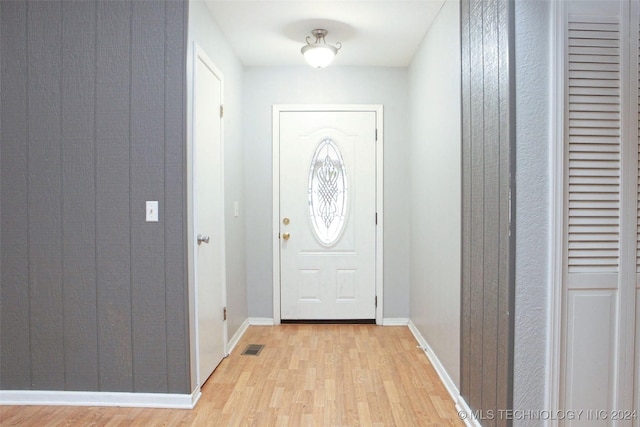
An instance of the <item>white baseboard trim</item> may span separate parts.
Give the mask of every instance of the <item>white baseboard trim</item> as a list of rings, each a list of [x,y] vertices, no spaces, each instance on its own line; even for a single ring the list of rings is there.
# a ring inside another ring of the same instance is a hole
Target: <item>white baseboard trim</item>
[[[458,417],[463,419],[463,421],[467,427],[482,427],[481,423],[474,417],[472,411],[464,399],[460,395],[455,404],[456,409],[458,412]]]
[[[227,355],[231,354],[241,338],[244,334],[250,325],[249,319],[247,318],[238,329],[233,336],[227,343]]]
[[[459,396],[459,391],[455,384],[438,358],[431,348],[426,340],[422,335],[413,322],[409,319],[408,325],[410,330],[416,339],[416,340],[431,362],[442,381],[445,387],[455,402]]]
[[[458,412],[458,417],[464,422],[467,427],[481,427],[481,424],[473,416],[472,411],[462,396],[461,396],[457,387],[436,355],[426,340],[422,335],[413,322],[409,318],[408,327],[414,336],[420,347],[425,353],[450,395]]]
[[[254,318],[251,317],[247,320],[249,321],[249,325],[256,326],[274,326],[274,322],[273,318]]]
[[[45,405],[68,406],[87,406],[165,408],[178,409],[193,409],[202,394],[199,387],[191,394],[131,393],[115,392],[55,391],[19,390],[15,391],[7,390],[0,390],[0,405]]]
[[[406,326],[408,325],[410,320],[407,318],[383,318],[382,326]]]

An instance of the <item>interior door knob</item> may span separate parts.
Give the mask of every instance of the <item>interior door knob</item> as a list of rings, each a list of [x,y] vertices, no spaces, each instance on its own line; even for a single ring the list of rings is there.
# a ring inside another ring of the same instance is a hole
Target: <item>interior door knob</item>
[[[284,240],[289,240],[290,236],[290,233],[284,233],[282,236]]]
[[[199,234],[198,233],[197,240],[198,245],[204,243],[208,244],[210,240],[210,237]]]

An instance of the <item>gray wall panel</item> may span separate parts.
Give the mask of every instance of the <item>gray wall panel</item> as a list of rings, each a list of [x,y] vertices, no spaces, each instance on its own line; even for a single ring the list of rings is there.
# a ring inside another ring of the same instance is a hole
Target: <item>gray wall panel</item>
[[[131,175],[132,303],[137,309],[133,311],[133,349],[134,391],[167,390],[165,301],[164,230],[164,119],[164,30],[165,26],[164,7],[159,7],[150,2],[133,2],[132,16],[131,97]],[[145,221],[145,200],[159,200],[159,223],[149,223]]]
[[[498,82],[499,101],[499,123],[506,124],[499,127],[500,141],[511,141],[509,149],[501,145],[499,155],[499,185],[501,189],[499,203],[499,240],[497,321],[497,399],[496,404],[498,408],[513,408],[513,386],[515,342],[514,338],[515,300],[515,246],[515,227],[512,223],[515,222],[515,176],[516,154],[515,97],[515,56],[515,30],[514,3],[498,2],[498,40],[513,40],[506,46],[501,46],[498,58],[499,69]],[[498,418],[498,426],[509,425],[508,419]],[[507,188],[511,197],[505,193]],[[511,223],[504,219],[511,218]]]
[[[469,174],[471,178],[471,191],[469,195],[468,208],[471,216],[470,241],[471,248],[470,253],[470,345],[469,349],[470,367],[469,377],[465,379],[469,384],[468,402],[471,407],[482,408],[482,372],[484,364],[482,347],[483,343],[483,330],[484,255],[483,251],[484,237],[483,233],[484,219],[484,128],[483,124],[484,102],[483,69],[476,64],[482,63],[483,48],[482,43],[482,22],[483,4],[482,0],[471,0],[470,5],[470,76],[470,89],[471,103],[470,107],[471,159]]]
[[[31,387],[30,366],[29,288],[28,283],[29,270],[28,231],[28,146],[25,142],[25,137],[28,133],[27,118],[28,114],[27,97],[27,65],[26,2],[1,2],[0,7],[0,51],[2,55],[0,73],[0,101],[2,105],[0,117],[0,224],[2,237],[1,244],[11,250],[1,250],[0,259],[0,361],[0,385],[9,388],[25,389]],[[19,23],[19,25],[9,25],[5,23]]]
[[[31,365],[32,387],[45,390],[64,388],[64,378],[62,261],[61,198],[62,164],[61,149],[61,63],[62,33],[60,24],[62,16],[62,5],[58,2],[45,2],[28,5],[28,41],[29,87],[28,94],[29,112],[28,116],[29,126],[29,244],[30,270],[29,283],[30,291]]]
[[[186,2],[90,1],[0,2],[2,65],[1,132],[1,217],[0,265],[2,289],[0,389],[35,389],[190,393],[185,237],[186,230],[184,169],[186,156],[185,78],[187,7]],[[145,222],[145,200],[160,201],[160,223]]]
[[[96,214],[98,337],[100,389],[112,391],[133,391],[133,370],[131,332],[132,325],[131,318],[130,226],[129,222],[130,206],[130,155],[129,151],[130,117],[130,63],[131,5],[125,2],[99,2],[97,23],[96,94]]]
[[[165,255],[167,262],[165,268],[167,318],[172,320],[167,325],[167,356],[168,392],[180,392],[188,388],[189,369],[188,360],[184,356],[188,351],[188,341],[184,338],[189,336],[187,311],[186,266],[186,249],[183,226],[186,222],[186,183],[185,176],[186,152],[182,144],[186,132],[185,125],[186,115],[183,107],[186,102],[184,91],[186,80],[184,60],[172,52],[180,52],[186,44],[187,32],[184,24],[187,20],[187,3],[180,0],[165,1],[166,17],[166,25],[165,44],[167,53],[165,65],[165,107],[165,194],[173,195],[166,198],[164,203]],[[176,37],[167,37],[170,33]],[[177,37],[181,32],[184,37]]]
[[[462,78],[461,93],[462,146],[461,150],[462,160],[462,196],[470,194],[472,181],[470,172],[471,164],[471,78],[469,37],[470,38],[470,3],[462,1],[460,6],[461,24],[461,74]],[[460,374],[461,378],[469,378],[471,370],[470,344],[471,340],[471,312],[470,308],[471,294],[470,282],[471,268],[471,238],[470,234],[471,226],[471,209],[462,209],[461,276],[461,363]],[[460,388],[461,395],[468,396],[470,391],[469,381],[461,381]]]
[[[95,40],[96,8],[95,3],[64,2],[63,6],[62,99],[62,134],[63,138],[62,153],[62,230],[65,237],[63,241],[64,345],[65,380],[66,388],[74,390],[98,390],[98,368],[96,314],[95,189]]]
[[[474,411],[480,411],[482,426],[510,425],[511,421],[499,411],[512,408],[513,342],[513,271],[515,234],[511,232],[513,225],[509,200],[514,188],[512,180],[514,147],[513,80],[512,53],[513,33],[513,3],[508,0],[463,0],[461,7],[463,66],[463,201],[462,362],[461,394]]]
[[[494,142],[500,130],[499,116],[498,37],[497,2],[493,0],[484,0],[483,5],[483,24],[482,28],[483,60],[484,116],[482,121],[486,138],[484,146],[484,170],[480,173],[484,180],[484,192],[483,269],[483,306],[481,310],[483,319],[482,378],[482,408],[495,408],[497,404],[497,384],[498,306],[499,234],[499,201],[500,197],[499,176],[500,163],[499,159],[500,145]],[[496,418],[484,422],[485,426],[496,426]]]

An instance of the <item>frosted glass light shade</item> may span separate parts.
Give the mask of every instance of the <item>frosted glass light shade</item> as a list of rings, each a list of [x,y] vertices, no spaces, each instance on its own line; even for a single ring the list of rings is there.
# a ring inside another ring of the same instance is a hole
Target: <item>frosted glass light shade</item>
[[[329,65],[333,60],[337,52],[336,48],[330,45],[322,44],[316,44],[312,45],[307,45],[302,47],[301,51],[305,59],[309,65],[315,68],[323,68]]]

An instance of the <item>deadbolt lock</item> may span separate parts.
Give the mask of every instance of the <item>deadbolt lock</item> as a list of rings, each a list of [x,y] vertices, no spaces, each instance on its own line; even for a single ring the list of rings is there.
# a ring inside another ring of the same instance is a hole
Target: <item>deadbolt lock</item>
[[[283,220],[283,224],[286,225],[288,225],[290,223],[290,219],[287,217],[286,216]]]

